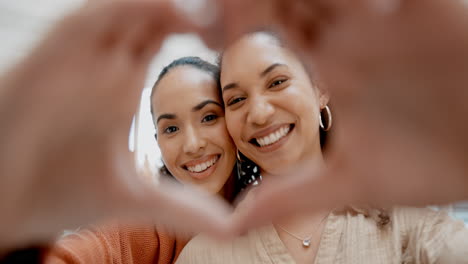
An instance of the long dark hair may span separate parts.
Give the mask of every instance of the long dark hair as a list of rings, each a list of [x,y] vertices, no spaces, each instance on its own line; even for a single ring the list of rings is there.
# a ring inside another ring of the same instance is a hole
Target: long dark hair
[[[183,57],[175,60],[163,68],[158,77],[154,85],[153,85],[150,97],[151,103],[151,113],[153,120],[153,124],[155,124],[155,118],[153,108],[152,99],[159,84],[162,79],[172,70],[178,67],[183,66],[190,66],[210,74],[215,81],[218,87],[218,91],[220,91],[220,70],[218,66],[214,64],[208,62],[198,57],[191,56],[189,57]],[[224,187],[225,199],[232,202],[236,196],[244,186],[240,184],[238,177],[230,177],[226,183]],[[169,177],[174,178],[170,171],[166,167],[163,161],[163,165],[159,169],[160,175]],[[239,166],[234,166],[232,173],[232,175],[237,175],[237,167]],[[154,135],[157,141],[157,134]]]
[[[193,56],[188,56],[186,57],[182,57],[173,61],[162,69],[154,85],[153,85],[150,97],[151,102],[154,95],[156,89],[161,80],[172,70],[180,66],[191,66],[195,68],[206,72],[210,74],[215,80],[219,91],[220,89],[220,68],[216,65],[211,63],[204,60],[199,57]],[[153,105],[151,104],[151,113],[154,121]]]

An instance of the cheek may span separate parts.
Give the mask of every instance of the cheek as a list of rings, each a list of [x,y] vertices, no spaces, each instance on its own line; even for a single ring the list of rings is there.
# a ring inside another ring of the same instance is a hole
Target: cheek
[[[295,103],[286,104],[291,113],[293,113],[301,119],[304,120],[306,126],[311,126],[318,122],[318,117],[320,105],[317,95],[314,90],[314,88],[306,86],[307,87],[290,87],[294,89],[289,89],[289,92],[284,97],[283,101],[288,102],[293,102]]]
[[[215,128],[211,130],[210,137],[213,141],[214,144],[220,146],[227,153],[235,152],[235,145],[228,130],[227,124],[223,123],[219,123]]]
[[[226,157],[226,162],[227,170],[231,170],[233,167],[236,161],[236,153],[237,149],[234,143],[229,136],[226,130],[226,137],[224,138],[228,139],[222,142],[219,142],[220,146],[222,144],[225,157]]]
[[[228,130],[224,122],[222,122],[211,128],[205,132],[210,140],[210,144],[222,149],[222,151],[226,159],[225,168],[227,170],[232,170],[236,160],[236,151],[237,149],[231,137],[228,132]]]
[[[176,167],[177,160],[178,146],[177,142],[173,140],[167,141],[165,140],[161,142],[160,141],[159,146],[161,154],[161,157],[166,167],[173,173]]]
[[[227,129],[224,137],[226,140],[222,141],[224,142],[219,142],[219,145],[223,146],[223,148],[226,153],[226,154],[235,153],[236,149],[235,145],[233,141],[227,132]]]
[[[230,136],[233,140],[236,145],[240,145],[241,141],[242,130],[244,127],[244,122],[242,122],[240,113],[227,113],[226,115],[226,119],[227,129]]]
[[[299,121],[299,125],[298,130],[302,142],[306,147],[316,141],[319,136],[319,119],[320,109],[319,102],[312,96],[314,95],[309,95],[309,101],[305,97],[298,100],[296,104],[293,104],[294,110],[296,114]]]
[[[300,100],[296,105],[296,109],[294,110],[298,113],[297,114],[304,124],[305,126],[310,127],[315,126],[319,124],[319,115],[320,111],[318,103],[314,103],[316,102],[312,100],[309,101],[305,100]]]

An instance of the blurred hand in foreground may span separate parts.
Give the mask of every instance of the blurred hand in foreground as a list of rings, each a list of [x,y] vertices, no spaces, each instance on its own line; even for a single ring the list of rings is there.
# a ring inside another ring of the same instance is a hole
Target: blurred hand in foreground
[[[0,79],[0,122],[2,126],[0,133],[0,183],[2,222],[0,233],[0,248],[4,248],[47,240],[65,228],[71,228],[107,217],[130,216],[150,217],[159,223],[192,231],[206,231],[214,234],[221,233],[225,228],[225,221],[230,211],[227,205],[206,195],[172,185],[154,186],[138,179],[133,154],[128,152],[128,135],[133,115],[137,108],[147,69],[151,59],[159,49],[162,41],[168,33],[195,29],[173,7],[168,1],[137,1],[115,1],[90,3],[61,21],[28,56]]]

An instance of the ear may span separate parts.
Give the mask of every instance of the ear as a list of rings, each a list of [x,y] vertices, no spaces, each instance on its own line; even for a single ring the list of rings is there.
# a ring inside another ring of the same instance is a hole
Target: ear
[[[320,109],[323,109],[328,104],[330,99],[330,95],[328,89],[319,89],[319,97]]]

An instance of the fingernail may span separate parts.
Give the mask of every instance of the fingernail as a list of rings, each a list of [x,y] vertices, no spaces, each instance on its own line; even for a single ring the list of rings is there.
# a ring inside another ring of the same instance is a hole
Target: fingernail
[[[218,15],[218,10],[216,2],[212,0],[173,0],[174,3],[177,9],[187,16],[190,21],[200,27],[207,27],[215,23],[217,19]]]

